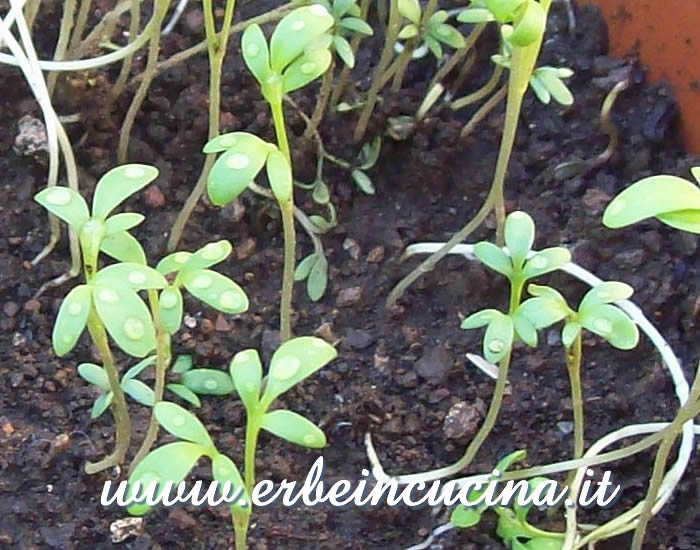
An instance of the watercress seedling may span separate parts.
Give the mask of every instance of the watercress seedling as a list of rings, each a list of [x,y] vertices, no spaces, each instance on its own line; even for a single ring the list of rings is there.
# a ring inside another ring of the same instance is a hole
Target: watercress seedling
[[[442,43],[456,50],[465,46],[465,40],[461,33],[453,26],[446,22],[449,16],[448,12],[444,10],[438,10],[429,17],[423,30],[421,27],[421,22],[423,15],[420,3],[416,0],[399,0],[398,5],[400,14],[409,21],[398,34],[398,38],[406,40],[419,37],[430,51],[439,60],[443,55]]]

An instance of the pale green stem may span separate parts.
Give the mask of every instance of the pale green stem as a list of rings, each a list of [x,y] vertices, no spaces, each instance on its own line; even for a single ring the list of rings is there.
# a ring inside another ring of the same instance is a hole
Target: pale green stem
[[[577,459],[582,457],[584,453],[584,423],[583,400],[581,380],[582,346],[582,332],[580,329],[571,347],[566,349],[566,361],[571,390],[572,406],[574,425],[574,458]],[[573,471],[569,474],[568,485],[572,487],[577,472]]]
[[[464,126],[460,132],[460,138],[464,139],[471,134],[479,123],[497,106],[504,100],[507,94],[507,86],[505,85],[500,89],[474,113],[468,122]]]
[[[121,67],[119,75],[110,93],[110,101],[113,102],[121,95],[125,87],[131,71],[133,59],[133,54],[126,56]],[[130,14],[129,37],[129,43],[132,43],[137,38],[140,25],[140,0],[133,0],[131,6]],[[90,0],[83,0],[84,4],[89,3]]]
[[[92,0],[82,0],[79,9],[69,47],[69,52],[71,53],[76,50],[80,43],[85,29],[92,4]],[[140,0],[135,0],[134,3],[138,5]]]
[[[477,102],[491,94],[499,83],[504,70],[502,66],[496,65],[491,77],[481,88],[470,94],[461,98],[452,101],[450,105],[452,110],[456,110],[461,109],[473,103]]]
[[[65,0],[63,4],[63,11],[60,28],[59,36],[54,54],[54,61],[60,61],[65,58],[68,46],[72,27],[74,23],[76,3],[76,0]],[[47,76],[47,85],[49,97],[52,97],[55,89],[58,73],[52,73]]]
[[[424,35],[428,20],[434,13],[437,8],[437,0],[429,0],[427,5],[424,11],[419,25],[418,36],[408,41],[404,50],[399,57],[399,64],[393,81],[391,90],[395,93],[400,90],[407,69],[412,57],[414,51]]]
[[[316,104],[309,123],[308,123],[304,133],[305,139],[310,139],[316,131],[323,117],[327,107],[333,83],[333,75],[335,64],[335,58],[333,58],[329,67],[323,77],[320,90],[316,100]]]
[[[332,90],[330,101],[331,109],[334,109],[342,96],[346,86],[350,74],[351,68],[344,64],[336,83]],[[353,54],[357,53],[361,41],[365,36],[357,32],[352,38],[350,43]],[[360,7],[360,18],[366,21],[369,7],[370,0],[361,0]]]

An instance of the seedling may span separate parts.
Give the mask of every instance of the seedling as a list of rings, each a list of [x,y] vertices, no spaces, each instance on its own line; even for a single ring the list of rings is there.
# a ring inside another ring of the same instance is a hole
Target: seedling
[[[697,185],[685,179],[670,175],[657,175],[642,179],[621,192],[607,207],[603,216],[603,224],[610,228],[617,228],[624,227],[651,217],[655,217],[660,221],[673,228],[694,233],[700,233],[700,190]],[[696,167],[690,170],[694,178],[700,183],[700,167]]]
[[[154,409],[157,419],[168,432],[185,441],[168,444],[153,451],[136,467],[129,479],[131,487],[137,481],[146,486],[153,481],[159,483],[159,496],[166,481],[176,484],[183,480],[201,457],[206,456],[212,460],[213,479],[221,483],[229,480],[235,489],[243,487],[244,495],[230,506],[234,527],[237,550],[245,550],[252,505],[249,497],[255,485],[255,455],[261,428],[278,437],[307,448],[323,448],[326,444],[326,436],[315,424],[298,414],[288,410],[277,409],[269,411],[270,407],[278,397],[320,369],[336,357],[337,353],[334,347],[320,339],[312,337],[299,337],[282,344],[273,355],[267,377],[263,378],[263,370],[258,352],[253,349],[242,350],[231,359],[229,371],[232,382],[246,410],[246,432],[244,454],[244,480],[234,463],[226,456],[218,452],[206,429],[196,417],[181,407],[172,403],[162,402],[155,405]],[[146,505],[132,505],[128,511],[135,515],[141,515],[149,511]]]
[[[439,60],[443,54],[442,46],[443,44],[455,49],[465,47],[465,40],[461,33],[454,27],[446,22],[449,16],[448,12],[444,10],[438,10],[427,19],[423,30],[421,30],[421,22],[423,18],[423,13],[418,0],[399,0],[399,10],[402,16],[410,22],[401,29],[398,37],[403,40],[414,39],[422,41],[431,53]]]

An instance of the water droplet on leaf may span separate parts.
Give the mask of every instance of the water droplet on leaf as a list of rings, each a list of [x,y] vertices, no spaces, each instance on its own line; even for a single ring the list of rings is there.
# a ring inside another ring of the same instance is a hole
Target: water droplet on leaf
[[[285,380],[290,378],[296,374],[300,366],[300,362],[297,358],[291,357],[280,359],[275,372],[275,377],[280,380]]]
[[[313,73],[316,69],[316,64],[312,62],[307,62],[301,65],[301,72],[305,74],[309,74]]]
[[[329,15],[328,11],[327,10],[324,6],[317,4],[313,4],[315,5],[312,5],[310,10],[313,15],[321,17],[321,16],[325,16]]]
[[[176,306],[177,302],[178,302],[176,294],[172,291],[167,292],[163,292],[161,295],[160,302],[162,306],[166,309],[170,309]]]
[[[125,171],[125,176],[130,179],[136,179],[141,178],[145,175],[145,171],[141,167],[137,166],[129,166]]]
[[[142,272],[136,271],[134,271],[128,274],[128,281],[132,284],[136,285],[140,285],[146,281],[146,277]]]
[[[105,302],[110,303],[116,303],[119,299],[117,293],[110,289],[101,289],[98,295],[99,299]]]
[[[57,187],[50,192],[46,197],[46,201],[50,204],[57,206],[62,206],[66,205],[71,201],[72,197],[71,193],[66,189],[61,187]]]
[[[292,30],[297,31],[298,31],[302,30],[305,26],[305,22],[302,20],[298,20],[291,24],[291,26]]]
[[[203,258],[207,260],[215,260],[222,256],[224,251],[222,243],[208,243],[204,248],[202,252]]]
[[[504,342],[498,339],[492,339],[488,344],[488,349],[493,353],[498,353],[502,352],[505,346]]]
[[[249,56],[254,57],[258,55],[259,51],[259,47],[255,44],[250,44],[246,49],[246,54]]]
[[[238,307],[241,303],[241,299],[240,294],[234,291],[230,290],[223,293],[219,299],[219,304],[223,307],[227,309],[234,309]]]
[[[83,311],[83,307],[80,303],[74,302],[70,304],[68,308],[68,312],[72,315],[78,315]]]
[[[534,268],[539,269],[543,269],[547,267],[548,265],[548,261],[546,257],[539,255],[535,255],[530,261],[531,264]]]
[[[186,421],[185,417],[182,415],[178,415],[174,417],[173,417],[172,421],[173,425],[178,426],[184,426],[184,425]]]
[[[236,170],[243,169],[249,165],[249,159],[246,155],[239,153],[234,153],[227,159],[226,164],[229,168]]]
[[[189,258],[189,254],[185,252],[178,252],[174,255],[174,259],[176,263],[182,264],[186,263]]]
[[[598,318],[593,323],[594,327],[600,332],[604,334],[609,334],[612,330],[612,323],[608,320],[604,318]]]
[[[193,280],[192,285],[196,288],[201,289],[205,289],[211,286],[213,281],[211,277],[203,274],[198,276]]]
[[[137,340],[143,337],[144,333],[144,325],[142,321],[138,319],[134,318],[128,318],[124,323],[124,331],[127,337],[132,340]]]
[[[216,380],[212,379],[207,379],[204,383],[205,388],[209,390],[213,390],[217,388],[218,384]]]

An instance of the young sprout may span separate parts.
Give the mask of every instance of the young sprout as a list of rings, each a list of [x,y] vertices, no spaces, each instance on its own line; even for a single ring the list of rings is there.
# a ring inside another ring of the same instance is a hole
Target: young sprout
[[[334,18],[334,24],[331,31],[332,41],[332,48],[348,67],[353,68],[355,64],[355,56],[352,49],[346,37],[355,34],[359,34],[365,36],[373,36],[373,31],[370,25],[360,17],[360,9],[355,0],[335,0],[331,3],[326,0],[314,0],[314,4],[323,6]]]
[[[447,10],[438,10],[429,17],[423,30],[421,30],[421,21],[423,17],[422,9],[418,0],[399,0],[398,4],[401,15],[410,21],[399,32],[398,38],[404,40],[418,38],[422,40],[433,55],[439,60],[443,56],[442,43],[457,50],[465,46],[465,40],[461,33],[454,27],[446,22],[449,16]]]
[[[673,228],[694,233],[700,233],[700,190],[697,185],[685,179],[670,175],[655,175],[640,180],[629,187],[616,196],[606,209],[603,216],[603,224],[610,228],[617,228],[624,227],[651,217],[655,217],[660,221]],[[691,172],[696,181],[700,184],[700,167],[693,167]]]
[[[530,80],[530,86],[537,97],[543,104],[549,104],[552,99],[564,106],[571,106],[574,102],[574,96],[563,81],[563,79],[570,78],[574,74],[571,69],[563,67],[558,68],[556,67],[544,66],[535,69]]]
[[[252,504],[249,497],[255,484],[255,455],[260,429],[288,441],[307,448],[323,448],[327,440],[321,429],[304,417],[291,411],[282,409],[269,410],[273,402],[281,395],[320,369],[336,357],[337,353],[333,346],[316,337],[299,337],[283,343],[273,355],[267,377],[263,377],[262,364],[257,350],[249,349],[237,353],[230,362],[230,378],[246,410],[246,432],[244,452],[244,480],[233,462],[226,456],[218,452],[206,429],[196,417],[181,407],[172,403],[160,402],[154,408],[157,419],[168,432],[185,441],[168,444],[153,451],[143,459],[131,475],[129,481],[131,488],[136,481],[147,484],[158,481],[161,488],[165,482],[172,481],[176,484],[183,480],[201,457],[206,456],[212,460],[213,478],[221,483],[231,481],[234,490],[242,488],[244,493],[231,507],[237,550],[245,550]],[[129,512],[135,515],[145,514],[149,507],[136,504],[129,508]]]

